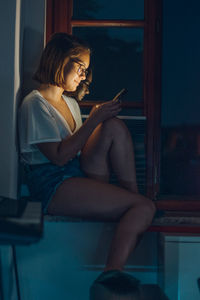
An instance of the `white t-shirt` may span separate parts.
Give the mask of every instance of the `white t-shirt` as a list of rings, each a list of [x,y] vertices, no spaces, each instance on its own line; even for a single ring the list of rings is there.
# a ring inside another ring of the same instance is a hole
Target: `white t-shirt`
[[[79,106],[75,99],[63,95],[63,98],[67,104],[71,112],[76,124],[75,130],[72,132],[67,122],[66,121],[56,108],[49,103],[40,93],[38,90],[34,90],[25,97],[19,110],[19,136],[20,142],[21,160],[28,164],[40,164],[50,162],[39,150],[36,144],[46,142],[58,142],[62,140],[68,136],[74,134],[82,125],[82,120]]]

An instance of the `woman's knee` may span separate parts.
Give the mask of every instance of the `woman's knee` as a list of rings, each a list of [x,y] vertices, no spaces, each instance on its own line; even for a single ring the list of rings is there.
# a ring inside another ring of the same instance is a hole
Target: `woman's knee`
[[[144,209],[145,209],[148,216],[152,219],[154,216],[156,212],[156,207],[153,201],[147,198],[146,199],[146,200],[144,204]]]
[[[144,233],[151,224],[155,213],[155,206],[153,202],[147,198],[146,198],[142,196],[141,197],[140,201],[133,201],[129,208],[124,216],[125,216],[127,222],[127,226],[128,230],[130,230],[135,234],[139,236],[140,235]],[[137,200],[139,200],[139,196]]]
[[[131,135],[130,134],[128,129],[123,121],[118,118],[111,118],[111,119],[104,121],[102,125],[102,128],[105,133],[106,134],[113,138],[116,136],[118,139],[121,138],[126,138]]]
[[[137,210],[141,212],[142,215],[145,216],[146,219],[152,220],[156,212],[156,207],[153,201],[151,200],[150,199],[138,194],[138,200],[135,204],[135,200],[133,203],[133,209],[135,206]]]

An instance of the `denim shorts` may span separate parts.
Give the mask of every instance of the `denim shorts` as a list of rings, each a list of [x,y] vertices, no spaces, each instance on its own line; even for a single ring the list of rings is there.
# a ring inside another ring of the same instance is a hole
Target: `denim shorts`
[[[47,163],[38,165],[25,165],[24,167],[26,178],[25,178],[30,194],[31,200],[41,202],[42,204],[43,213],[47,215],[47,209],[50,202],[58,187],[65,179],[73,177],[85,177],[85,174],[81,171],[80,166],[79,157],[76,157],[63,166],[58,166],[51,163]]]

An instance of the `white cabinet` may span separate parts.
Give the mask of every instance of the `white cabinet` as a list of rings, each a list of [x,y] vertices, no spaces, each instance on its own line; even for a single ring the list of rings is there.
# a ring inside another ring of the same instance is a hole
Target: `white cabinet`
[[[199,257],[200,253],[200,236],[180,236],[161,234],[162,244],[163,249],[164,253],[163,258],[163,270],[164,288],[166,293],[171,300],[186,300],[190,299],[195,300],[200,300],[200,291],[198,285],[198,278],[200,278],[200,261]]]
[[[21,296],[22,300],[39,300],[46,299],[50,300],[73,299],[79,299],[88,300],[88,295],[89,289],[92,283],[103,270],[112,236],[115,225],[114,223],[69,221],[60,221],[61,217],[58,221],[44,221],[44,236],[39,243],[26,247],[16,246]],[[129,259],[126,266],[126,271],[141,280],[142,283],[148,283],[153,284],[157,283],[157,233],[146,233],[143,239],[136,250]]]

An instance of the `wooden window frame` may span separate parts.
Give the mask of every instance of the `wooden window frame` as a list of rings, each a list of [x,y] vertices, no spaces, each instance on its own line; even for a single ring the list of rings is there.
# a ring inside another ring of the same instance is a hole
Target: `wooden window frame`
[[[161,44],[162,22],[162,0],[144,0],[144,20],[76,20],[72,19],[73,5],[73,0],[47,0],[46,15],[46,41],[48,41],[51,35],[56,32],[66,32],[70,34],[72,33],[72,28],[78,26],[97,27],[123,27],[144,28],[144,87],[143,102],[124,103],[123,106],[127,108],[142,108],[147,120],[147,137],[146,141],[147,165],[147,176],[146,180],[147,188],[147,196],[153,199],[156,199],[159,192],[160,172],[160,117],[161,113],[160,109],[161,97]],[[94,102],[85,102],[81,105],[86,106],[90,106],[94,104]]]

